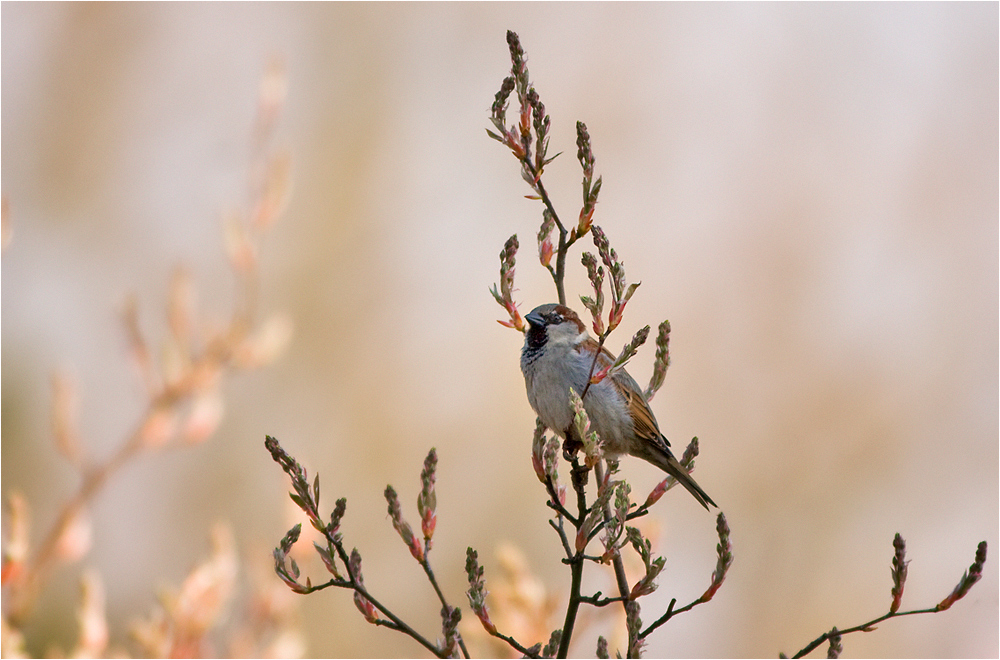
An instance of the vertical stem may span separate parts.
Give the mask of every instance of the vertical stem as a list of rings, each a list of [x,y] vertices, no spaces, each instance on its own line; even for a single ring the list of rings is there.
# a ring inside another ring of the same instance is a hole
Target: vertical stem
[[[571,567],[571,587],[568,604],[557,657],[562,658],[568,657],[568,653],[576,618],[581,600],[581,590],[584,558],[582,550],[570,557]],[[589,469],[580,465],[577,459],[572,459],[571,480],[577,496],[578,516],[577,530],[588,514],[585,489]]]
[[[553,277],[557,292],[559,304],[566,305],[566,300],[564,287],[566,254],[569,246],[567,239],[569,233],[560,220],[537,171],[531,161],[530,157],[526,156],[521,161],[524,167],[529,171],[536,181],[536,189],[543,203],[550,213],[559,232],[559,243],[556,255],[556,268]],[[530,153],[530,143],[526,140],[526,153]]]
[[[620,552],[614,554],[613,563],[617,586],[621,597],[623,607],[626,607],[626,618],[628,615],[627,605],[629,601],[630,589],[628,583]],[[599,484],[604,482],[604,465],[603,460],[598,462],[595,468],[595,475]],[[626,657],[631,658],[636,657],[634,646],[635,641],[630,633]],[[610,526],[611,514],[609,502],[604,507],[603,515],[606,526]]]
[[[570,643],[576,618],[580,603],[580,592],[582,583],[583,565],[583,557],[577,554],[571,566],[571,591],[558,651],[556,658],[567,658]]]
[[[558,303],[565,306],[566,300],[564,284],[565,274],[565,268],[567,249],[566,241],[567,237],[567,231],[559,223],[559,243],[556,261],[556,270],[554,279],[557,290]]]

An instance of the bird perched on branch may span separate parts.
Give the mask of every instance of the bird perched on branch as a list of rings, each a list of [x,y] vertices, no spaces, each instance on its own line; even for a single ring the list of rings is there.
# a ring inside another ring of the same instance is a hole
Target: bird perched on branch
[[[588,386],[592,373],[597,373],[613,364],[616,359],[588,334],[586,327],[574,311],[563,305],[545,303],[524,316],[529,325],[521,355],[521,368],[524,375],[529,402],[543,424],[573,446],[580,446],[582,439],[577,437],[570,399],[570,388],[583,397],[583,403],[593,429],[602,441],[605,452],[612,455],[627,454],[643,459],[670,474],[705,507],[717,505],[690,476],[673,455],[638,384],[624,369],[615,370],[603,379]]]

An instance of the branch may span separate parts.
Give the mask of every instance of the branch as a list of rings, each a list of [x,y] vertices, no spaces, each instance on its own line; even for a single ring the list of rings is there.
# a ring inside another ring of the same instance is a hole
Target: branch
[[[729,538],[730,530],[724,514],[720,512],[717,518],[717,532],[720,540],[717,546],[717,562],[716,569],[712,574],[709,588],[697,599],[679,609],[674,609],[677,599],[672,599],[666,612],[638,635],[640,639],[644,639],[655,630],[677,615],[688,611],[700,604],[710,601],[721,586],[733,561],[732,548]]]
[[[563,658],[568,657],[568,653],[580,604],[582,600],[581,592],[583,569],[583,548],[578,547],[576,553],[569,559],[571,568],[571,585],[562,633],[556,657]],[[574,456],[571,471],[573,487],[577,495],[578,520],[577,529],[579,538],[579,532],[588,514],[585,487],[589,470],[586,466],[581,466]]]
[[[466,571],[470,587],[467,594],[472,610],[476,614],[487,633],[505,642],[520,653],[528,657],[538,658],[541,648],[541,644],[537,644],[529,648],[522,645],[511,637],[500,633],[490,618],[488,608],[485,602],[485,598],[487,594],[484,577],[484,569],[478,564],[478,553],[470,546],[467,550]]]
[[[973,563],[963,576],[951,594],[933,607],[902,612],[895,611],[901,599],[906,576],[905,543],[898,533],[893,542],[895,550],[892,565],[893,587],[891,594],[892,598],[889,611],[885,614],[860,625],[844,629],[834,628],[830,631],[821,635],[795,654],[792,658],[801,658],[828,640],[833,644],[839,645],[840,638],[844,635],[856,632],[871,632],[878,623],[894,618],[918,614],[926,614],[944,611],[967,594],[973,585],[981,579],[983,567],[987,554],[987,545],[985,541],[979,543]]]
[[[131,296],[126,304],[122,320],[129,349],[147,395],[146,405],[134,426],[108,459],[89,462],[80,443],[65,378],[55,377],[53,416],[57,448],[80,472],[80,484],[71,497],[64,502],[33,556],[24,555],[16,566],[4,559],[4,576],[14,576],[6,585],[7,618],[19,625],[30,615],[37,593],[58,562],[79,558],[68,556],[64,543],[85,517],[87,509],[111,479],[128,464],[142,454],[204,442],[214,433],[222,419],[221,380],[231,371],[262,366],[279,355],[290,336],[289,324],[278,316],[261,325],[257,316],[259,267],[256,255],[264,235],[280,216],[288,196],[290,170],[288,156],[274,152],[273,137],[285,96],[273,90],[283,90],[283,73],[273,67],[262,79],[257,107],[257,119],[251,139],[255,147],[250,167],[252,214],[227,219],[225,244],[238,289],[228,325],[208,332],[205,343],[194,340],[203,332],[193,308],[190,281],[180,269],[171,280],[167,306],[168,350],[161,364],[155,364],[138,324],[137,304]]]
[[[613,467],[605,475],[602,442],[590,428],[584,402],[591,386],[621,370],[648,336],[649,326],[640,330],[611,363],[598,370],[597,363],[609,334],[620,324],[625,307],[639,285],[626,283],[624,267],[602,230],[592,222],[603,179],[594,177],[594,157],[589,133],[582,121],[577,123],[577,157],[583,171],[583,202],[576,226],[568,228],[560,218],[541,179],[544,166],[553,159],[546,158],[550,120],[528,75],[525,55],[517,35],[508,31],[507,40],[511,56],[511,74],[505,78],[493,103],[491,120],[496,132],[488,129],[488,135],[508,147],[521,164],[521,175],[544,206],[542,223],[537,235],[539,262],[552,276],[559,304],[566,305],[565,278],[567,250],[578,240],[590,232],[600,258],[585,252],[581,258],[594,291],[593,297],[581,296],[582,303],[591,312],[598,348],[581,394],[569,392],[574,415],[571,429],[553,429],[564,437],[563,457],[572,463],[572,484],[577,496],[577,512],[574,516],[565,506],[565,488],[558,485],[556,438],[546,441],[542,424],[538,420],[532,445],[532,465],[548,496],[547,506],[557,514],[548,522],[557,533],[566,555],[562,562],[571,567],[571,586],[562,633],[558,641],[557,657],[567,657],[580,603],[601,607],[617,601],[624,605],[629,636],[628,657],[638,657],[643,644],[637,598],[655,590],[655,580],[664,565],[663,558],[650,559],[648,542],[643,546],[646,574],[630,589],[620,553],[626,520],[642,516],[674,482],[665,479],[638,510],[631,511],[627,484],[607,481]],[[583,567],[586,560],[613,564],[620,597],[581,596]],[[515,328],[519,319],[513,312],[513,254],[517,240],[512,236],[501,255],[501,286],[492,288],[495,299],[508,310],[511,320],[500,322]],[[661,385],[669,357],[667,350],[669,323],[660,325],[654,374],[647,389],[649,397]],[[589,470],[594,469],[598,487],[596,500],[589,507],[584,488]],[[586,546],[603,530],[605,550],[601,556],[587,555]],[[508,98],[516,92],[519,112],[516,125],[507,124]],[[606,324],[603,317],[605,272],[608,276],[611,304]],[[488,631],[494,634],[483,603],[480,617]],[[607,655],[607,642],[602,638],[597,646],[599,654]],[[694,440],[694,450],[684,466],[690,470],[698,447]],[[573,544],[564,523],[568,521],[576,531]],[[618,493],[613,514],[610,499],[613,491]],[[583,448],[584,464],[578,463],[577,454]],[[716,590],[726,572],[720,568]],[[557,245],[553,246],[552,231],[558,231]],[[470,585],[479,578],[470,573]],[[630,530],[629,537],[638,536],[637,530]]]
[[[611,558],[614,570],[616,583],[627,619],[630,615],[628,604],[631,598],[628,582],[620,552],[614,551]],[[627,652],[627,658],[637,657],[637,639],[630,633]],[[602,511],[604,525],[609,526],[612,518],[610,502],[605,502]],[[596,480],[601,484],[604,480],[604,471],[603,460],[595,468]]]
[[[530,80],[523,49],[516,33],[507,31],[507,40],[511,56],[511,74],[505,78],[495,97],[491,113],[491,121],[497,132],[487,129],[487,135],[508,147],[521,164],[522,178],[529,184],[534,194],[528,197],[540,200],[544,206],[542,227],[539,233],[539,260],[550,273],[557,290],[558,303],[566,305],[564,281],[567,249],[590,230],[591,220],[601,186],[601,179],[593,181],[593,156],[586,127],[578,122],[578,157],[584,170],[584,206],[577,226],[568,230],[559,217],[541,177],[545,166],[558,156],[547,157],[550,119]],[[505,122],[509,96],[516,91],[518,103],[518,124],[510,126]],[[558,245],[555,249],[556,265],[553,270],[550,260],[554,250],[549,237],[553,224],[558,232]]]
[[[275,573],[295,593],[308,594],[331,586],[353,590],[355,605],[369,623],[403,632],[436,656],[444,658],[453,655],[457,645],[467,659],[470,655],[456,627],[461,617],[459,610],[448,605],[432,571],[428,558],[436,517],[436,498],[433,487],[437,458],[434,449],[429,452],[421,477],[423,487],[417,504],[421,514],[424,543],[420,544],[408,523],[404,520],[395,490],[389,485],[385,491],[389,514],[394,527],[426,574],[442,605],[442,624],[445,640],[443,645],[434,644],[393,613],[365,588],[361,566],[361,555],[355,548],[348,555],[339,530],[341,521],[346,511],[346,498],[338,500],[327,524],[319,515],[320,488],[318,475],[310,485],[307,472],[272,436],[266,436],[265,446],[291,480],[293,491],[290,496],[308,518],[312,526],[324,536],[326,547],[313,544],[326,568],[335,578],[314,586],[308,577],[303,585],[299,580],[299,570],[295,560],[287,557],[300,534],[301,524],[292,528],[274,551]],[[337,566],[338,558],[346,573],[345,579]]]

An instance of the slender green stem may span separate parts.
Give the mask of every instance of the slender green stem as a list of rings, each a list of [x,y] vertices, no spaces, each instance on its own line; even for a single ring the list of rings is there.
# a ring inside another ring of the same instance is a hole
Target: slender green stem
[[[568,539],[565,533],[561,517],[559,523],[557,524],[552,520],[550,518],[549,523],[559,535],[567,557],[564,561],[568,562],[573,559],[573,553],[569,545]]]
[[[608,597],[602,598],[602,592],[598,592],[593,596],[582,596],[580,601],[597,607],[603,607],[618,602],[623,602],[621,597]]]
[[[547,476],[545,485],[550,498],[546,504],[560,516],[570,521],[574,526],[578,526],[578,521],[559,501],[558,493],[552,478]]]
[[[588,375],[587,382],[580,396],[581,400],[582,400],[589,390],[592,383],[592,379],[598,358],[602,354],[602,350],[606,339],[610,331],[610,330],[600,335],[598,339],[598,347],[594,355]]]
[[[639,638],[643,639],[653,632],[657,628],[667,622],[674,615],[688,611],[696,605],[702,602],[700,599],[693,602],[679,610],[673,610],[676,603],[676,598],[673,598],[669,604],[666,612],[662,616],[640,633]]]

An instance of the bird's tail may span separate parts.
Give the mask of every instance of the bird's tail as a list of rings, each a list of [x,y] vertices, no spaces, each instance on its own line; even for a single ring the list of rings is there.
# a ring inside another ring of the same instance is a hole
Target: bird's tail
[[[667,448],[656,448],[662,451],[653,451],[647,460],[663,470],[676,479],[685,489],[689,491],[702,506],[709,510],[709,504],[717,508],[718,506],[687,472]]]

